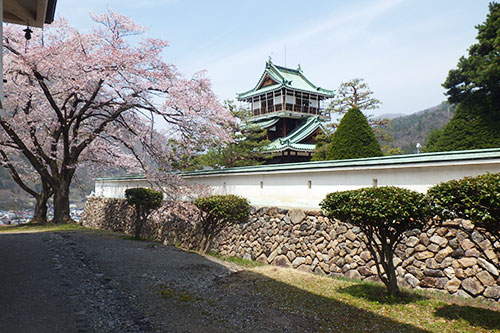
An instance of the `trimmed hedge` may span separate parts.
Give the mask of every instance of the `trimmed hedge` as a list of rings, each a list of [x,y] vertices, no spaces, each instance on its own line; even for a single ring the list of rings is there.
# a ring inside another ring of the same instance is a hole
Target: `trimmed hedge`
[[[196,199],[194,203],[202,213],[200,221],[202,234],[202,241],[200,245],[200,249],[203,253],[207,251],[213,238],[225,227],[232,224],[239,224],[248,222],[250,211],[250,205],[247,199],[234,195],[215,195]]]
[[[428,196],[435,206],[437,216],[442,220],[458,218],[468,219],[478,228],[489,233],[493,240],[500,241],[500,173],[492,174],[489,173],[475,177],[468,177],[458,180],[453,180],[439,184],[429,189],[427,193]]]
[[[390,295],[400,293],[397,284],[395,268],[393,264],[394,251],[404,232],[417,228],[421,229],[428,223],[432,216],[431,206],[427,197],[420,193],[397,187],[389,186],[387,187],[378,187],[364,188],[356,190],[335,192],[327,195],[320,205],[324,212],[329,216],[359,227],[363,232],[366,238],[365,243],[376,262],[378,276],[386,286]]]
[[[373,131],[366,118],[358,108],[352,108],[344,115],[340,122],[338,127],[332,136],[326,152],[326,158],[336,160],[359,158],[375,157],[383,155],[380,145],[375,136]]]
[[[158,209],[161,205],[163,200],[163,196],[162,192],[154,190],[147,188],[133,188],[125,190],[125,196],[129,204],[134,206],[136,211],[135,237],[139,239],[142,228],[146,221],[150,213],[154,210]]]

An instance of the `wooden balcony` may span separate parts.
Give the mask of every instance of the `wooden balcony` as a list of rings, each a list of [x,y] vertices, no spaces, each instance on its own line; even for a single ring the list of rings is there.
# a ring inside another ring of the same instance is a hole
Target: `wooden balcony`
[[[263,108],[253,109],[253,115],[256,116],[267,114],[280,111],[290,111],[312,115],[321,115],[325,116],[326,114],[324,108],[313,107],[303,106],[292,104],[285,104],[285,108],[283,110],[283,104],[277,104],[272,106]]]

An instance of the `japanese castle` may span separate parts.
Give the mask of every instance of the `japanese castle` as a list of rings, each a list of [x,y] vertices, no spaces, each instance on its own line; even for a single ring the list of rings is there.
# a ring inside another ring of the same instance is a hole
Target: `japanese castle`
[[[305,77],[299,65],[297,69],[292,69],[275,65],[270,58],[266,64],[265,70],[255,87],[251,90],[237,95],[237,100],[249,103],[252,116],[248,121],[252,124],[267,130],[267,139],[271,141],[266,151],[273,156],[269,163],[282,163],[310,161],[315,145],[314,139],[319,132],[325,130],[321,122],[330,119],[322,107],[322,101],[333,97],[333,91],[316,86]]]

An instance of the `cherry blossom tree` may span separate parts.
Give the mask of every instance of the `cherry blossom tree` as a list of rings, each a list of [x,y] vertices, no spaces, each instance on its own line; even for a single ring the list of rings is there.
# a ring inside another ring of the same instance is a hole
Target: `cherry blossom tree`
[[[53,195],[53,191],[49,184],[43,179],[41,179],[34,169],[29,164],[24,162],[18,151],[8,146],[8,141],[0,141],[0,165],[4,167],[9,173],[14,181],[26,192],[35,198],[34,215],[33,213],[32,221],[38,223],[45,223],[47,220],[47,213],[48,209],[47,204],[49,198]]]
[[[171,171],[177,156],[191,152],[192,147],[199,149],[230,138],[222,128],[232,118],[229,112],[221,106],[211,89],[210,83],[201,71],[189,80],[181,76],[175,67],[162,61],[162,53],[168,43],[164,40],[143,37],[147,29],[136,24],[131,19],[110,10],[103,15],[91,14],[95,24],[91,32],[84,33],[72,28],[64,19],[55,22],[43,32],[37,31],[27,45],[20,28],[8,25],[4,30],[4,72],[6,77],[4,108],[7,115],[0,120],[1,128],[8,139],[7,145],[21,154],[39,176],[41,183],[45,182],[54,194],[54,223],[69,222],[69,188],[77,168],[96,163],[112,166],[119,166],[134,171],[141,170],[151,177]],[[183,153],[172,153],[168,144],[168,138],[182,143]],[[161,132],[157,131],[158,118],[165,123]]]

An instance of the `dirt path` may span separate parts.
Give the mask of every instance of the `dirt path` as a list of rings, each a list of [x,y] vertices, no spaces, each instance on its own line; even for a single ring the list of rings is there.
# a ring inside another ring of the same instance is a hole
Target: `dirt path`
[[[120,239],[113,235],[82,231],[72,232],[58,232],[11,234],[0,234],[0,332],[239,332],[302,332],[315,331],[314,323],[300,318],[296,319],[269,305],[269,299],[252,288],[252,280],[237,266],[154,243]]]

